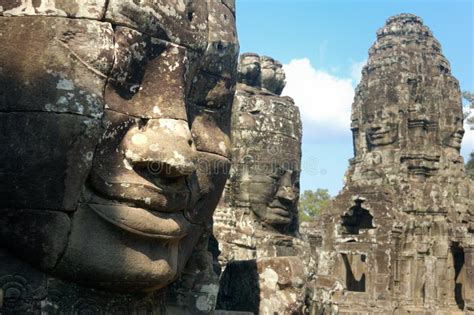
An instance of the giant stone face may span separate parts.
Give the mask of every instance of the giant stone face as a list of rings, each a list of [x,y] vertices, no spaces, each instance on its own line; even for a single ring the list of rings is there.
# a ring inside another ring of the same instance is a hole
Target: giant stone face
[[[0,156],[0,245],[48,273],[86,285],[128,291],[164,287],[176,278],[186,263],[199,236],[209,224],[224,185],[229,164],[229,142],[231,107],[235,84],[238,47],[235,31],[234,9],[230,1],[141,1],[139,5],[134,1],[89,1],[86,6],[79,2],[7,0],[0,7],[0,141],[4,147]]]
[[[299,111],[291,98],[280,96],[285,84],[285,76],[281,63],[269,57],[261,56],[251,53],[241,54],[239,68],[239,82],[234,103],[232,124],[233,158],[230,199],[236,206],[250,209],[255,215],[260,224],[266,228],[273,229],[283,233],[294,233],[297,225],[297,203],[299,195],[299,181],[301,158],[301,124]]]

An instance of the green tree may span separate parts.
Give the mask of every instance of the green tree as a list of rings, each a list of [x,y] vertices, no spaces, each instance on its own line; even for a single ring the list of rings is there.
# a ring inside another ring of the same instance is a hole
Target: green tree
[[[470,103],[469,105],[469,109],[474,109],[474,93],[473,93],[465,91],[462,94],[463,98]],[[472,128],[470,129],[474,129],[474,116],[468,117],[471,113],[471,112],[472,111],[468,110],[466,111],[465,112],[465,117],[467,120],[467,124]]]
[[[470,178],[474,179],[474,152],[472,152],[468,161],[466,164],[466,171],[468,175]],[[470,103],[469,107],[472,111],[474,108],[474,93],[473,93],[465,91],[462,94],[463,98]],[[465,116],[467,124],[470,126],[471,130],[474,130],[474,115],[469,115],[473,113],[469,110],[468,110],[466,111],[465,112]]]
[[[300,196],[298,208],[299,212],[299,218],[300,222],[311,221],[325,211],[329,204],[331,197],[327,189],[318,189],[315,191],[309,190],[305,190],[303,194]]]

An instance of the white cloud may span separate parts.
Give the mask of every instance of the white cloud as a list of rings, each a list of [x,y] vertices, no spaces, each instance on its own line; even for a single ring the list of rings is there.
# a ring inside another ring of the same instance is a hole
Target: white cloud
[[[350,125],[351,106],[354,96],[354,87],[358,83],[357,78],[340,78],[321,70],[315,69],[307,58],[302,59],[294,59],[288,64],[284,66],[287,79],[287,84],[283,94],[292,97],[297,105],[300,109],[304,128],[305,136],[327,136],[328,132],[337,133],[349,133]],[[362,67],[358,63],[351,66],[351,73]]]
[[[360,62],[354,62],[351,66],[351,77],[354,81],[356,85],[357,84],[360,82],[362,75],[362,69],[365,65],[367,62],[367,60],[364,60]]]
[[[471,127],[466,124],[464,125],[465,133],[465,134],[463,138],[462,147],[462,152],[461,152],[466,160],[466,162],[470,155],[470,153],[474,151],[474,130],[473,130],[469,128]],[[474,113],[469,116],[474,117]]]

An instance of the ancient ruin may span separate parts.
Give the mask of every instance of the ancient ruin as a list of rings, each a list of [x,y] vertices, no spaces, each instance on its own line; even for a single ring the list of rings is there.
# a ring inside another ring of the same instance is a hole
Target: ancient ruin
[[[347,172],[345,187],[332,203],[329,213],[320,219],[322,230],[322,246],[319,250],[319,262],[314,299],[317,304],[313,310],[317,314],[462,314],[474,310],[474,241],[473,236],[474,186],[465,174],[463,160],[459,153],[463,134],[461,94],[458,81],[452,76],[449,63],[441,52],[441,46],[419,17],[409,14],[402,14],[388,19],[386,25],[377,32],[377,40],[369,51],[369,58],[356,94],[352,109],[352,129],[355,155]]]
[[[273,58],[250,53],[239,56],[234,0],[179,1],[175,0],[0,0],[0,287],[0,314],[421,314],[425,315],[474,314],[474,185],[465,172],[460,147],[464,132],[460,89],[437,40],[419,17],[407,13],[391,17],[377,33],[352,106],[353,157],[347,170],[345,186],[319,221],[299,225],[298,208],[302,129],[299,110],[290,97],[281,96],[285,83],[284,66]]]
[[[277,312],[301,311],[304,303],[304,285],[306,281],[306,269],[299,257],[301,245],[296,237],[298,229],[297,204],[299,193],[299,181],[301,158],[301,121],[298,109],[291,98],[280,96],[285,84],[285,76],[281,63],[271,58],[250,53],[245,53],[240,58],[238,81],[232,116],[232,164],[230,177],[227,183],[224,195],[214,215],[214,235],[219,243],[219,263],[224,271],[221,277],[221,285],[218,303],[218,308],[237,311],[251,311],[255,313],[270,314]]]
[[[235,96],[232,117],[232,167],[223,198],[214,216],[215,225],[214,233],[219,242],[222,253],[220,257],[221,261],[252,259],[257,257],[290,256],[277,252],[289,247],[284,240],[290,241],[297,231],[298,226],[296,206],[299,194],[299,182],[301,151],[301,122],[298,109],[291,98],[281,96],[275,92],[281,92],[285,79],[281,64],[270,58],[248,53],[240,56],[239,79]],[[281,243],[276,242],[269,246],[274,241],[280,236]]]
[[[207,235],[211,231],[212,215],[225,184],[230,164],[230,128],[231,108],[237,75],[238,44],[235,26],[235,3],[231,0],[189,2],[166,0],[150,1],[112,0],[108,1],[0,0],[0,142],[3,146],[0,158],[0,313],[122,314],[137,313],[209,313],[214,309],[217,292],[217,278],[212,271],[212,261],[207,249]]]

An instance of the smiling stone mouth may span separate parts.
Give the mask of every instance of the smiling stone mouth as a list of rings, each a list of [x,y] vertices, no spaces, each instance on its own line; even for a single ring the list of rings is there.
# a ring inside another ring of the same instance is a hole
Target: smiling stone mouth
[[[110,205],[88,204],[91,210],[93,211],[103,219],[115,226],[134,234],[146,237],[155,238],[165,240],[178,240],[186,236],[191,225],[181,212],[172,213],[168,213],[146,210],[148,209],[138,208],[122,204]]]
[[[87,192],[85,199],[87,203],[108,206],[126,206],[143,209],[144,211],[148,211],[162,213],[172,213],[181,212],[187,209],[191,194],[188,184],[184,178],[177,179],[173,185],[164,185],[162,181],[159,186],[149,180],[142,177],[138,176],[134,182],[128,182],[104,180],[99,174],[95,174],[91,178],[87,186]]]
[[[390,132],[388,131],[379,131],[381,132],[376,132],[370,133],[370,136],[373,137],[379,137],[387,135]]]
[[[291,212],[288,208],[282,206],[274,205],[269,205],[268,208],[271,209],[278,210],[278,214],[284,216],[288,215],[289,217]]]

